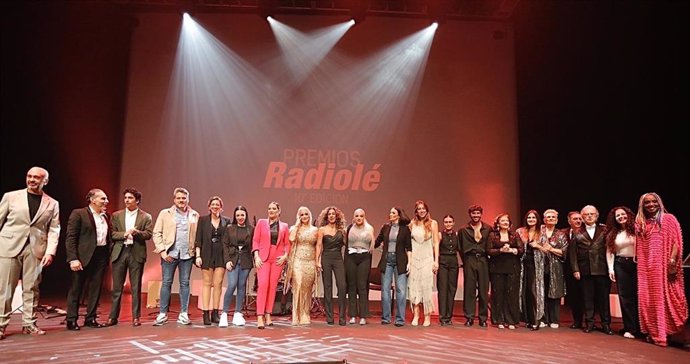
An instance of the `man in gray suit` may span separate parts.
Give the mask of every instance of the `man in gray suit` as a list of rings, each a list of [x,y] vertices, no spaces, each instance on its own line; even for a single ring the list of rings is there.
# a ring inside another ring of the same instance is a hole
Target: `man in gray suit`
[[[132,300],[132,326],[141,326],[140,319],[141,291],[142,277],[147,254],[146,243],[152,236],[153,225],[151,215],[138,207],[142,194],[134,188],[128,188],[123,191],[125,208],[114,213],[111,220],[112,229],[111,233],[113,248],[110,258],[112,265],[113,286],[111,311],[107,322],[107,326],[117,325],[120,312],[121,298],[126,277],[128,271],[131,286]]]
[[[9,322],[13,295],[20,277],[22,277],[23,318],[23,334],[44,335],[45,331],[37,327],[35,310],[39,300],[39,286],[42,268],[50,265],[56,252],[60,230],[58,202],[44,193],[43,189],[48,182],[48,171],[39,167],[33,167],[27,172],[26,181],[27,188],[5,193],[0,202],[0,283],[0,340],[5,339],[5,330]]]

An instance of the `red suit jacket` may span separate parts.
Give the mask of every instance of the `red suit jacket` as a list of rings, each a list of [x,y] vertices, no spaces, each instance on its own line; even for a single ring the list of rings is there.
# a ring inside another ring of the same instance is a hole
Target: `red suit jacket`
[[[263,261],[267,260],[269,256],[271,244],[271,237],[268,219],[259,219],[255,228],[253,236],[252,251],[258,251],[260,259]],[[290,250],[291,245],[288,238],[289,234],[289,229],[287,223],[281,222],[279,221],[277,242],[276,249],[279,255],[286,255]]]

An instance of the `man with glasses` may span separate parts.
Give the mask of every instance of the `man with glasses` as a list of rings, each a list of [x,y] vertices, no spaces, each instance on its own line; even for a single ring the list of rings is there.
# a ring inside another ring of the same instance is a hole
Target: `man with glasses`
[[[593,205],[587,205],[580,211],[584,221],[584,225],[573,231],[570,248],[574,251],[570,256],[570,262],[573,276],[579,283],[582,290],[585,310],[585,325],[582,332],[588,333],[595,329],[594,322],[595,310],[599,313],[603,332],[609,335],[614,335],[610,327],[611,318],[610,314],[609,297],[611,282],[608,276],[608,270],[606,258],[605,225],[597,223],[599,212]]]

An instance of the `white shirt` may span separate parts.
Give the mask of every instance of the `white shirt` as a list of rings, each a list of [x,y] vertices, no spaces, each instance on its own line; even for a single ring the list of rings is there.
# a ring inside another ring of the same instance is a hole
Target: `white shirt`
[[[96,213],[89,205],[89,208],[93,216],[96,226],[97,246],[107,246],[107,241],[108,225],[105,217],[105,213]]]
[[[594,236],[596,228],[596,224],[592,224],[594,225],[584,225],[586,226],[586,230],[591,240],[592,239],[594,238]]]
[[[128,230],[134,229],[136,219],[138,211],[138,208],[133,211],[129,211],[128,209],[125,209],[125,231],[130,231]],[[133,238],[130,236],[125,240],[124,245],[129,245],[133,244]]]

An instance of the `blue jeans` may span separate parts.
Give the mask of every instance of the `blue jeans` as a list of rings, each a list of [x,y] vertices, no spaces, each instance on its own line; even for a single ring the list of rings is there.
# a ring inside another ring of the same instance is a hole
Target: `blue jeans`
[[[160,292],[160,313],[167,313],[169,309],[170,303],[172,283],[174,278],[176,268],[179,268],[179,282],[180,290],[179,294],[181,307],[179,312],[187,312],[188,310],[190,290],[190,278],[192,267],[192,258],[184,260],[175,259],[171,262],[167,262],[161,258],[162,276],[162,284]]]
[[[251,268],[247,269],[243,269],[239,267],[234,267],[234,269],[227,272],[227,288],[224,297],[223,312],[228,313],[235,289],[237,289],[235,312],[240,313],[243,307],[243,303],[245,298],[247,281]]]
[[[396,315],[395,324],[405,324],[406,304],[407,280],[407,273],[399,274],[398,273],[396,258],[395,253],[387,253],[386,258],[386,263],[385,272],[382,279],[382,322],[391,323],[391,306],[392,301],[391,292],[391,286],[393,277],[395,276],[395,301],[396,299],[395,312]]]

